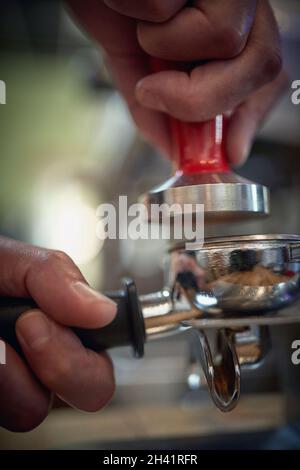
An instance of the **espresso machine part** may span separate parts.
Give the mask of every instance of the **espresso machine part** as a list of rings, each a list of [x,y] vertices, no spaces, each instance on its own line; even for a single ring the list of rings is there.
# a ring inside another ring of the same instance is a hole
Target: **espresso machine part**
[[[186,331],[192,334],[199,347],[199,355],[213,400],[222,411],[229,411],[236,405],[240,391],[240,361],[243,365],[258,362],[266,352],[262,341],[252,347],[249,343],[245,353],[245,342],[238,339],[253,325],[274,325],[300,323],[300,280],[300,236],[290,235],[259,235],[247,237],[229,237],[207,240],[202,248],[192,251],[186,251],[181,245],[171,250],[167,267],[166,286],[159,292],[138,296],[134,282],[125,278],[123,282],[123,289],[118,292],[107,294],[118,303],[117,315],[111,324],[101,329],[89,329],[73,328],[75,332],[86,347],[98,351],[125,345],[132,345],[136,357],[144,356],[144,341]],[[0,298],[0,336],[20,351],[15,332],[15,321],[26,310],[37,307],[33,299]],[[217,349],[213,355],[205,330],[216,329],[218,338]]]
[[[193,298],[193,302],[200,310],[220,310],[224,313],[234,314],[234,312],[252,314],[275,310],[285,307],[292,303],[299,297],[300,285],[300,279],[298,261],[300,257],[300,241],[297,235],[253,235],[247,236],[216,238],[207,240],[201,249],[193,251],[188,251],[183,247],[178,246],[170,252],[171,264],[169,284],[179,284],[178,289],[183,289]]]

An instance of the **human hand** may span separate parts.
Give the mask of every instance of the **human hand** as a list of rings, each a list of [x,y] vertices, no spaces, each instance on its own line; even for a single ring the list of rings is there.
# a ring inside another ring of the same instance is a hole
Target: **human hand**
[[[85,348],[69,327],[100,328],[111,322],[116,314],[116,304],[106,297],[90,288],[79,270],[70,258],[62,252],[43,249],[0,237],[0,295],[22,297],[32,297],[40,308],[25,312],[20,316],[16,324],[16,334],[25,358],[20,357],[10,345],[6,344],[6,365],[0,365],[0,425],[13,431],[27,431],[39,425],[47,415],[51,404],[51,395],[55,394],[70,405],[85,411],[96,411],[103,407],[111,398],[114,390],[113,368],[110,360],[106,354],[99,354]]]
[[[67,0],[68,4],[81,25],[103,48],[116,83],[127,102],[133,117],[142,134],[165,154],[171,157],[172,149],[166,113],[184,121],[207,121],[219,114],[230,113],[226,144],[229,161],[234,165],[241,165],[248,156],[256,131],[285,88],[287,79],[282,67],[279,33],[272,10],[267,0],[197,0],[190,2],[183,0],[104,0],[89,0],[85,2],[78,0]],[[189,73],[174,69],[152,74],[148,56],[174,61],[192,62],[194,66]]]

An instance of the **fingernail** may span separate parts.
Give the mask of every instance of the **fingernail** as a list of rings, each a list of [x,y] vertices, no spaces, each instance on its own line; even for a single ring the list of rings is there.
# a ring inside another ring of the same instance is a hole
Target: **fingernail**
[[[167,109],[164,102],[161,99],[159,95],[158,95],[154,92],[146,88],[143,82],[143,80],[141,80],[136,86],[136,97],[139,102],[144,106],[153,109],[163,112],[167,112]]]
[[[96,307],[99,312],[99,317],[101,317],[101,323],[104,325],[108,324],[115,318],[117,310],[117,304],[113,301],[104,295],[99,292],[92,289],[89,285],[85,283],[80,281],[75,281],[73,286],[76,291],[81,297],[83,301],[87,302],[91,302],[92,304],[96,304]]]
[[[51,326],[46,316],[38,311],[32,311],[22,315],[18,320],[16,324],[16,330],[18,338],[21,342],[24,345],[28,348],[35,350],[40,350],[46,342],[50,339],[51,335]]]

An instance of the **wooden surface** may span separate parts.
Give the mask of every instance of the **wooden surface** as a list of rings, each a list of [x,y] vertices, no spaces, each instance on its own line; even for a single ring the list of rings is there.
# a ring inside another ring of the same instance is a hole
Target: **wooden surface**
[[[206,436],[216,433],[229,433],[265,430],[271,429],[283,423],[283,413],[282,400],[278,394],[264,394],[258,396],[254,395],[242,397],[238,406],[233,412],[226,414],[221,413],[209,402],[180,405],[180,403],[167,405],[123,406],[111,405],[101,412],[94,414],[89,414],[67,409],[58,409],[51,412],[46,421],[33,431],[22,434],[13,433],[0,429],[0,449],[32,449],[61,448],[69,446],[83,448],[92,442],[99,442],[103,443],[116,440],[126,440],[185,437]]]

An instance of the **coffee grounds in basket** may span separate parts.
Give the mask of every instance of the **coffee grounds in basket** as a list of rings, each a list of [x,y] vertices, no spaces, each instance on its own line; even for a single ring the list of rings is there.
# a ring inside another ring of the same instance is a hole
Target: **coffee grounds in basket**
[[[231,273],[223,276],[217,279],[217,282],[222,281],[234,284],[237,284],[245,286],[273,286],[280,283],[289,281],[291,279],[289,277],[281,274],[277,274],[271,271],[267,268],[260,266],[256,266],[250,271],[240,271]]]

